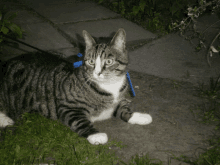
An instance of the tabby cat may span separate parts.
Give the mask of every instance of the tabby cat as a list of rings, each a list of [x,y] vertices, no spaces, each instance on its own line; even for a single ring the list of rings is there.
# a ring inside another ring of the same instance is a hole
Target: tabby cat
[[[99,121],[108,119],[112,116],[119,118],[128,123],[133,124],[146,125],[152,122],[152,117],[148,114],[136,112],[132,113],[128,106],[129,101],[124,98],[125,93],[129,86],[126,77],[126,68],[128,64],[128,57],[125,45],[126,41],[126,34],[124,29],[119,29],[109,44],[97,44],[90,34],[84,30],[83,35],[86,46],[83,63],[82,67],[74,68],[72,63],[66,61],[54,55],[38,53],[20,56],[10,60],[2,64],[3,76],[0,83],[0,127],[5,127],[8,125],[13,125],[16,120],[25,112],[37,112],[42,115],[51,119],[60,121],[64,124],[70,127],[71,130],[86,138],[90,143],[95,145],[107,143],[108,137],[106,133],[101,133],[93,127],[92,122]]]

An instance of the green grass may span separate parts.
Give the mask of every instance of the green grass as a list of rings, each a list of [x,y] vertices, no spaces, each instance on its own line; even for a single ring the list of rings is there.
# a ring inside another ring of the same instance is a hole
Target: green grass
[[[114,146],[123,147],[121,143],[110,140],[107,145],[100,145],[96,146],[92,145],[84,138],[79,137],[76,133],[72,132],[69,128],[63,125],[57,121],[53,121],[40,116],[36,114],[24,114],[22,120],[21,120],[11,128],[15,127],[14,131],[9,129],[3,133],[4,139],[1,143],[0,150],[1,159],[0,160],[0,164],[8,165],[17,164],[15,165],[32,164],[47,163],[63,165],[70,164],[70,165],[89,164],[116,164],[118,160],[112,152],[107,152],[109,151],[109,147]]]
[[[116,154],[110,151],[110,147],[116,146],[120,148],[126,147],[120,143],[110,139],[106,145],[92,145],[84,138],[80,137],[66,126],[65,126],[58,121],[54,121],[43,117],[37,114],[31,114],[25,113],[19,121],[13,126],[1,131],[0,153],[1,157],[0,161],[0,165],[20,165],[43,164],[70,165],[88,164],[95,165],[93,164],[102,165],[113,165],[118,163],[123,164],[127,164],[114,155]],[[143,156],[137,153],[130,161],[129,165],[160,165],[163,163],[150,163],[154,160],[149,159],[148,155]]]
[[[10,127],[5,130],[1,130],[1,136],[2,140],[0,143],[0,153],[1,157],[0,161],[0,165],[19,165],[42,164],[71,165],[87,164],[108,165],[113,165],[118,163],[123,164],[127,164],[114,155],[116,154],[110,151],[111,146],[116,146],[120,148],[126,147],[120,143],[110,139],[106,145],[91,145],[85,138],[79,137],[76,133],[72,132],[69,128],[60,123],[60,122],[47,119],[37,114],[31,114],[25,113],[22,117],[15,125]],[[133,157],[129,164],[130,165],[150,165],[161,165],[161,163],[156,164],[150,162],[153,161],[149,159],[148,155],[142,156],[137,154]]]
[[[155,159],[150,159],[148,154],[144,155],[140,154],[136,154],[138,155],[133,156],[131,161],[130,161],[129,165],[162,165],[162,161]],[[156,160],[158,163],[152,163]]]

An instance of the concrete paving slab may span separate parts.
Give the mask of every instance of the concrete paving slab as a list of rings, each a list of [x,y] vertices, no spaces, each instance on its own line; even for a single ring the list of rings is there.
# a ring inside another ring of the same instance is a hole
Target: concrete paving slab
[[[189,42],[185,40],[181,37],[176,34],[171,34],[164,37],[154,41],[134,51],[129,53],[130,63],[128,69],[135,71],[149,74],[164,78],[170,78],[175,80],[186,81],[193,83],[197,83],[199,81],[206,81],[212,76],[216,76],[216,70],[219,75],[220,67],[220,58],[216,56],[212,58],[212,66],[210,69],[206,60],[206,51],[198,53],[194,52],[194,48]]]
[[[42,50],[50,50],[73,47],[73,46],[55,30],[52,26],[47,23],[37,23],[35,24],[21,24],[22,29],[25,30],[24,39],[21,39],[19,40],[29,44]],[[28,51],[32,52],[33,51],[37,51],[34,49],[29,47],[22,44],[19,44],[19,49],[11,47],[12,48],[7,47],[3,48],[3,54],[7,56],[12,54],[19,55]]]
[[[77,0],[61,0],[63,1],[59,0],[45,0],[47,1],[43,0],[37,0],[39,1],[33,0],[17,0],[21,3],[26,4],[32,6],[48,5],[59,4],[70,3],[68,4],[77,2]]]
[[[19,3],[12,0],[1,0],[0,3],[0,7],[6,6],[6,8],[10,10],[17,9],[25,6],[24,5],[24,4]]]
[[[5,5],[8,12],[7,14],[10,15],[14,13],[17,13],[17,16],[13,19],[10,21],[18,25],[23,24],[36,23],[43,22],[43,20],[39,19],[37,16],[32,13],[31,13],[26,10],[26,6],[23,4],[17,2],[9,1],[2,0],[1,2],[0,0],[0,6],[3,5]]]
[[[82,30],[86,30],[87,31],[96,39],[100,38],[105,38],[112,39],[116,31],[120,28],[124,28],[126,32],[127,37],[126,39],[128,44],[131,41],[153,39],[157,37],[156,35],[150,32],[145,30],[141,27],[125,19],[121,18],[120,19],[100,20],[101,21],[87,22],[82,22],[74,24],[59,25],[58,27],[65,32],[74,39],[84,44],[84,40],[82,36]]]
[[[79,22],[84,21],[110,18],[121,16],[109,10],[92,2],[87,2],[75,3],[71,2],[73,3],[52,4],[39,3],[37,4],[34,3],[34,5],[29,5],[41,15],[42,15],[51,21],[56,24],[69,23]]]
[[[26,10],[22,9],[13,9],[15,10],[10,10],[10,13],[17,13],[17,16],[11,21],[14,23],[20,26],[22,26],[22,24],[33,24],[45,22],[46,21],[44,21]]]
[[[48,52],[55,52],[55,54],[60,54],[62,57],[67,58],[72,58],[70,57],[75,56],[80,52],[78,48],[74,47],[70,47],[68,48],[55,49],[54,51],[54,49]]]
[[[22,28],[25,30],[26,34],[24,41],[23,39],[22,41],[34,46],[40,49],[44,50],[48,50],[56,48],[57,49],[69,47],[73,46],[64,38],[52,27],[47,23],[38,23],[36,24],[26,24],[22,25]],[[29,49],[28,47],[27,49]]]

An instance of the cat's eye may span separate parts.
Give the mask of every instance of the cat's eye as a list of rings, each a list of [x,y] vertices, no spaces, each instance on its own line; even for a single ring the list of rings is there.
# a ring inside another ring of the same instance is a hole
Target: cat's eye
[[[108,65],[111,65],[113,63],[113,59],[107,59],[105,63]]]
[[[88,61],[90,65],[94,65],[95,64],[95,60],[93,59],[89,60]]]

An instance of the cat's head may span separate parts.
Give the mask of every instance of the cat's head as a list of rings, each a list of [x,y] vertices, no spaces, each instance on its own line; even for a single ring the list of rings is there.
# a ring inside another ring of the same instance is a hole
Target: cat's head
[[[113,79],[115,80],[122,77],[126,74],[126,68],[128,64],[128,57],[126,48],[125,43],[126,45],[126,34],[124,29],[119,29],[111,41],[110,44],[96,44],[95,40],[92,37],[87,31],[83,30],[83,35],[85,42],[86,46],[83,66],[85,70],[94,81],[108,81]]]

